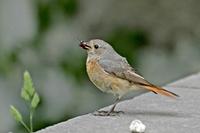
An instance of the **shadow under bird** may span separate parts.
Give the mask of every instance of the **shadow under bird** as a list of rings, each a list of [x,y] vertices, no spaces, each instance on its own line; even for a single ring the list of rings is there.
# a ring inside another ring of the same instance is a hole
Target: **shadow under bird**
[[[152,84],[146,80],[140,75],[136,73],[132,67],[129,64],[125,58],[121,56],[113,49],[111,45],[104,41],[99,39],[92,39],[94,40],[86,41],[81,41],[80,43],[80,47],[81,47],[87,51],[87,56],[86,67],[89,78],[95,86],[101,90],[102,91],[108,93],[110,93],[117,97],[116,101],[112,107],[109,111],[100,111],[96,114],[95,115],[107,116],[115,114],[120,112],[119,110],[118,112],[114,110],[117,104],[122,97],[126,95],[131,93],[135,93],[139,95],[141,94],[149,91],[155,93],[155,94],[159,94],[173,98],[179,97],[178,96],[178,95],[174,93],[162,88]]]

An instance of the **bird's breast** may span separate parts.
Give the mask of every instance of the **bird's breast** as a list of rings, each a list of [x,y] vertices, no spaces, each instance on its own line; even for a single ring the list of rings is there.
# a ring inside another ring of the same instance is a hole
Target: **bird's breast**
[[[95,85],[98,88],[102,91],[105,92],[112,93],[116,94],[121,95],[126,92],[126,89],[130,88],[130,83],[126,80],[124,80],[109,74],[103,70],[103,69],[98,62],[98,60],[94,59],[92,60],[88,60],[87,63],[87,72],[90,79]]]

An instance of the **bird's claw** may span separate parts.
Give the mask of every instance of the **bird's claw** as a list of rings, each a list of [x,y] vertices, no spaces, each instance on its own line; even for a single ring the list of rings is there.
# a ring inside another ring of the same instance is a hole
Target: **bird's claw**
[[[119,114],[124,113],[123,111],[109,111],[99,110],[97,111],[96,111],[92,114],[95,116],[115,116]]]

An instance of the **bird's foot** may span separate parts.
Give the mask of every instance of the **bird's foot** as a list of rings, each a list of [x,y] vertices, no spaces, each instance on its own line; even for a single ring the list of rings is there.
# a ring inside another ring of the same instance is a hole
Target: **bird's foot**
[[[115,116],[119,114],[124,113],[123,111],[109,111],[99,110],[97,111],[96,111],[92,114],[95,116]]]

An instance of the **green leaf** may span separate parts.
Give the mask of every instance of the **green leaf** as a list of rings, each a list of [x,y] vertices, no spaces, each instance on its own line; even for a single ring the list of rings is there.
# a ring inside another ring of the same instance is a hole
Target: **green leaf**
[[[36,93],[35,93],[31,102],[31,106],[32,108],[36,108],[38,105],[40,101],[39,95]]]
[[[35,89],[34,90],[32,79],[28,71],[25,71],[24,76],[24,85],[22,89],[22,92],[24,94],[26,93],[24,92],[23,91],[26,91],[28,93],[29,97],[32,97],[34,95]]]
[[[22,115],[21,114],[15,107],[11,105],[10,108],[10,112],[16,121],[19,122],[23,121]]]
[[[22,90],[21,92],[21,96],[24,100],[28,101],[32,100],[31,99],[28,93],[26,92],[28,91]]]

